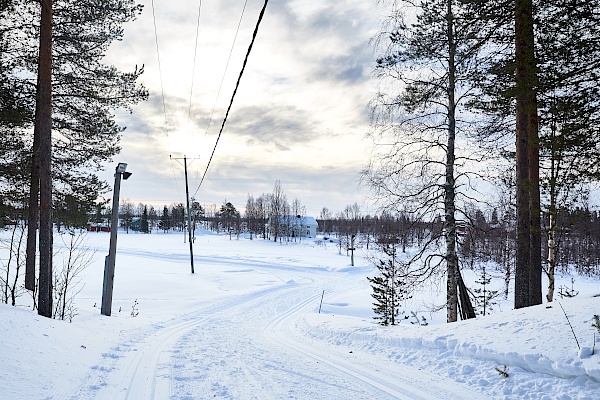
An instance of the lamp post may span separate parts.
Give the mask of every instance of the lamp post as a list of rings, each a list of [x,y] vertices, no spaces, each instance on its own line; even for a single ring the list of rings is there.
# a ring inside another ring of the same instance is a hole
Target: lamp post
[[[109,249],[109,253],[105,258],[105,265],[103,286],[101,312],[103,315],[110,316],[111,314],[113,287],[115,266],[116,248],[118,224],[119,195],[121,178],[125,180],[131,176],[131,172],[126,172],[127,163],[119,163],[116,168],[113,198],[110,242]]]

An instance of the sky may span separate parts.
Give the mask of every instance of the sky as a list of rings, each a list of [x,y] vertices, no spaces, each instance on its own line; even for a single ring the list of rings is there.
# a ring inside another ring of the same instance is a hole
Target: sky
[[[183,157],[187,158],[190,195],[202,204],[220,206],[226,199],[243,211],[249,193],[255,197],[272,191],[277,179],[290,202],[296,197],[306,208],[307,214],[317,217],[324,206],[335,214],[356,201],[366,213],[370,207],[365,198],[368,192],[358,184],[358,175],[368,162],[370,142],[364,137],[369,129],[369,102],[375,90],[371,79],[375,55],[371,41],[377,32],[382,14],[373,1],[295,0],[270,0],[268,5],[225,127],[204,181],[199,187],[238,77],[263,1],[259,0],[206,0],[201,3],[196,54],[195,47],[199,2],[190,0],[174,2],[154,0],[156,31],[155,37],[151,1],[143,0],[144,10],[137,20],[124,25],[124,40],[112,44],[105,61],[125,71],[143,64],[146,69],[140,80],[149,90],[149,100],[135,106],[132,113],[117,111],[117,122],[126,128],[121,143],[122,151],[107,166],[101,177],[112,185],[114,168],[118,162],[125,162],[133,176],[121,186],[121,198],[136,204],[140,202],[158,207],[185,202],[185,189]],[[234,44],[237,25],[241,27]]]

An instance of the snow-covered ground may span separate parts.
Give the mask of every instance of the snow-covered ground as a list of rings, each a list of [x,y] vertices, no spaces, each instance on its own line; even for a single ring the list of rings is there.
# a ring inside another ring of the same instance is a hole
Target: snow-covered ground
[[[453,324],[443,324],[445,310],[433,312],[434,305],[443,303],[443,284],[433,285],[402,304],[407,316],[413,311],[431,323],[425,326],[410,323],[414,318],[403,319],[398,326],[381,327],[373,319],[369,284],[365,277],[376,274],[363,251],[358,252],[355,268],[350,266],[350,258],[339,254],[335,244],[311,239],[284,244],[198,232],[194,246],[196,274],[190,274],[188,245],[183,242],[183,234],[140,234],[119,232],[112,317],[100,315],[104,257],[108,252],[109,233],[87,233],[86,241],[96,252],[94,262],[80,275],[83,288],[74,301],[78,313],[71,323],[44,318],[27,308],[28,299],[22,296],[19,307],[0,305],[0,399],[8,399],[342,399],[600,399],[600,354],[591,355],[594,345],[593,314],[600,314],[599,282],[576,277],[577,298],[559,299],[576,333],[580,350],[559,303],[511,311],[510,300],[496,305],[492,315]],[[465,279],[471,283],[478,277],[467,270]],[[569,276],[556,284],[571,286]]]

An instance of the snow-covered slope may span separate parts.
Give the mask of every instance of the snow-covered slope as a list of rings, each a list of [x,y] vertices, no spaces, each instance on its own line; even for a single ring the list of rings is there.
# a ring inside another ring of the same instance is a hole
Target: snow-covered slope
[[[494,314],[454,324],[441,323],[444,314],[426,311],[444,295],[433,286],[404,304],[405,312],[418,311],[431,322],[428,326],[413,325],[410,318],[393,327],[381,327],[372,319],[370,291],[366,276],[375,274],[365,257],[357,257],[357,267],[349,267],[349,257],[339,254],[335,244],[310,240],[286,244],[201,233],[194,246],[196,273],[192,275],[183,234],[119,234],[112,317],[100,316],[103,259],[108,247],[108,233],[90,233],[85,240],[97,250],[95,262],[81,274],[82,289],[75,301],[78,312],[71,323],[43,318],[26,308],[30,300],[21,296],[18,307],[0,306],[0,399],[282,399],[393,399],[596,399],[600,390],[600,354],[591,354],[594,346],[593,314],[600,314],[600,297],[593,297],[597,282],[578,278],[579,297],[560,300],[578,338],[580,350],[559,303],[511,311],[508,303],[501,303]]]

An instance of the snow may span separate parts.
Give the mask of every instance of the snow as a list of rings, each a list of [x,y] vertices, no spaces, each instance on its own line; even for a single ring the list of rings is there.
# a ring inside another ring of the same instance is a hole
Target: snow
[[[100,314],[104,258],[108,251],[109,233],[87,233],[86,242],[95,252],[95,260],[81,275],[81,290],[75,299],[77,314],[71,322],[45,319],[30,310],[28,296],[20,297],[18,307],[0,305],[0,399],[375,399],[596,399],[600,390],[600,355],[594,343],[593,315],[600,312],[597,282],[590,278],[574,277],[579,296],[525,309],[512,310],[510,299],[495,306],[493,314],[451,324],[444,323],[445,311],[430,311],[444,296],[442,283],[432,284],[402,304],[407,316],[412,310],[429,322],[427,326],[411,324],[412,316],[396,326],[380,327],[372,317],[370,290],[366,277],[375,275],[365,250],[355,252],[355,267],[349,266],[350,258],[339,254],[337,244],[311,239],[281,244],[259,239],[237,238],[197,231],[194,247],[196,274],[190,274],[189,253],[182,234],[153,233],[149,235],[119,232],[112,314],[109,318]],[[556,284],[571,287],[571,276],[563,276]],[[473,283],[477,278],[475,272],[465,271],[465,281]],[[63,241],[55,240],[58,251]]]

